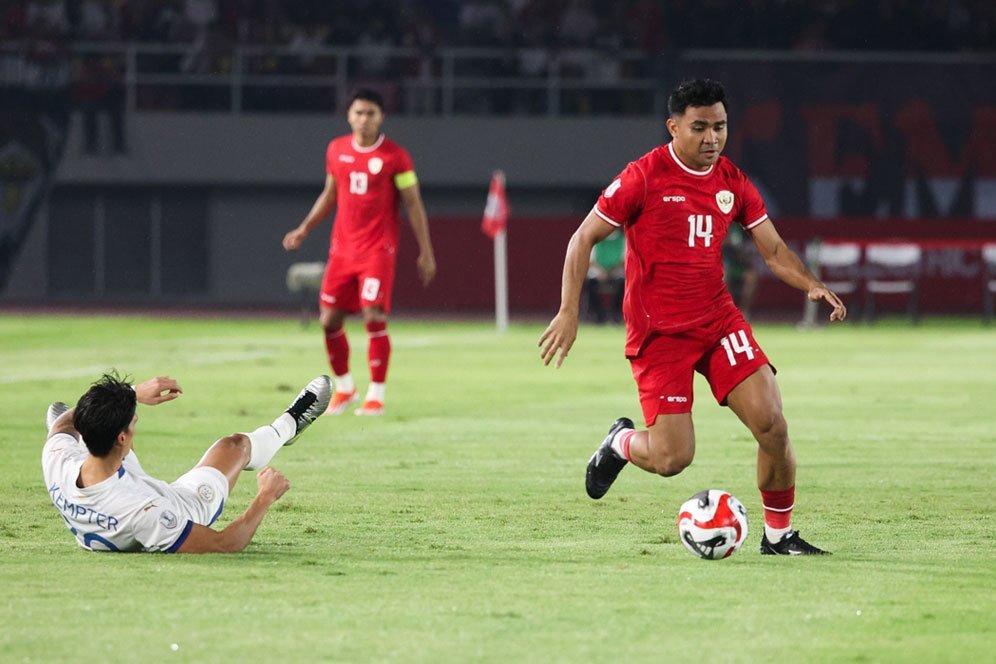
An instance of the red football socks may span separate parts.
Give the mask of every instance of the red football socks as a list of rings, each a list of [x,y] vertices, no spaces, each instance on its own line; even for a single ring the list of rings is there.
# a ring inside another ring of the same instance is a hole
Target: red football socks
[[[761,490],[764,512],[765,526],[774,529],[785,529],[790,526],[792,510],[794,506],[794,500],[795,486],[788,489],[775,491],[769,491]]]
[[[349,355],[350,349],[344,328],[341,327],[334,331],[326,330],[325,335],[325,343],[330,365],[333,371],[336,376],[341,376],[349,372]]]
[[[612,442],[612,447],[614,451],[618,453],[621,457],[627,461],[632,461],[630,454],[630,442],[637,431],[630,429],[625,429],[616,434]]]
[[[386,378],[391,347],[389,338],[386,328],[386,322],[366,322],[369,339],[368,358],[372,383],[386,383]]]

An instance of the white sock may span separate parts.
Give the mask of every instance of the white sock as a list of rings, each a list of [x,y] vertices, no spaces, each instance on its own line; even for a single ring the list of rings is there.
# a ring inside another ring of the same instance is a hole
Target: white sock
[[[342,393],[352,393],[355,389],[355,385],[351,374],[347,372],[344,374],[335,376],[335,391]]]
[[[787,534],[792,531],[792,527],[780,528],[773,528],[765,524],[765,535],[770,543],[777,543]]]
[[[251,444],[251,450],[250,459],[245,470],[257,470],[267,465],[279,449],[290,440],[296,434],[296,424],[293,417],[285,412],[280,415],[271,425],[258,428],[251,433],[245,434],[249,439]]]
[[[628,450],[624,452],[621,442],[621,438],[626,434],[630,434],[629,440],[632,440],[633,429],[623,428],[614,435],[611,443],[611,447],[618,457],[621,459],[627,460],[628,456]]]
[[[366,397],[366,401],[376,401],[384,404],[385,387],[385,383],[370,383]]]

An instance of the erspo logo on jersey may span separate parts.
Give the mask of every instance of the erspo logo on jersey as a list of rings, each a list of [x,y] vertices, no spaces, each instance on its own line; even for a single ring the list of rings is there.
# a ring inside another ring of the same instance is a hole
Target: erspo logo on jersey
[[[662,197],[663,202],[686,202],[686,197],[682,195],[667,195]]]

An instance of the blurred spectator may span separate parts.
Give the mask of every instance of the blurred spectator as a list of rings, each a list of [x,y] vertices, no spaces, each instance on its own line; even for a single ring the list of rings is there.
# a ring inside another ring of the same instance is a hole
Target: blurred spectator
[[[30,34],[40,37],[62,36],[69,34],[69,22],[65,4],[62,0],[31,0],[26,7],[26,25]]]
[[[508,33],[505,7],[497,0],[466,0],[461,7],[459,17],[459,26],[461,33],[462,43],[469,46],[499,46]]]
[[[622,303],[624,291],[625,263],[625,235],[619,230],[615,230],[606,238],[593,247],[586,282],[588,305],[588,316],[597,323],[613,322],[622,322]]]
[[[119,35],[118,30],[117,7],[106,0],[81,0],[78,5],[78,15],[76,35],[81,39],[87,41],[116,40]]]
[[[298,56],[298,63],[301,72],[314,72],[317,58],[328,35],[329,29],[325,26],[317,24],[308,27],[295,26],[288,43],[288,49]]]
[[[122,155],[126,151],[124,122],[125,96],[122,62],[111,56],[90,54],[85,56],[77,61],[72,93],[74,104],[81,112],[84,137],[84,152],[88,155],[97,155],[103,152],[99,129],[101,118],[106,118],[110,133],[110,145],[114,154]]]
[[[564,38],[584,43],[589,42],[600,28],[599,20],[592,8],[592,0],[572,0],[560,21],[560,27],[561,33]]]
[[[740,224],[732,223],[729,227],[727,236],[722,247],[722,253],[725,281],[735,303],[743,314],[745,319],[750,320],[751,308],[759,277],[754,265],[756,250],[754,243]]]
[[[391,50],[395,45],[383,21],[377,19],[369,23],[366,30],[358,39],[357,44],[363,51],[359,58],[360,75],[365,78],[380,79],[386,78],[392,73],[391,66]]]

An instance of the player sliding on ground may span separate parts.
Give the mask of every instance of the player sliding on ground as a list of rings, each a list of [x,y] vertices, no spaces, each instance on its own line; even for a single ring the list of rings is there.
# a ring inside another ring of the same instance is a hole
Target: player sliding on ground
[[[592,247],[619,227],[624,229],[627,238],[626,281],[623,311],[627,330],[626,351],[636,381],[647,431],[637,431],[629,418],[618,418],[588,463],[585,488],[592,499],[602,498],[627,462],[662,476],[674,476],[691,464],[696,449],[691,409],[694,370],[705,376],[718,403],[729,406],[757,439],[757,480],[764,508],[765,528],[760,553],[790,555],[827,553],[803,540],[791,525],[796,476],[796,462],[773,369],[723,282],[721,247],[729,226],[737,222],[749,233],[772,272],[784,282],[805,292],[811,301],[826,301],[832,308],[830,320],[843,320],[847,312],[841,300],[811,273],[778,235],[756,188],[742,171],[721,155],[727,139],[727,104],[723,85],[707,79],[684,82],[669,95],[667,129],[673,139],[632,163],[608,186],[569,242],[563,274],[561,309],[538,341],[546,365],[558,355],[556,367],[563,363],[577,336],[579,299]]]
[[[419,248],[417,267],[423,287],[434,278],[436,267],[427,218],[412,160],[405,149],[385,137],[380,130],[384,118],[382,97],[374,91],[362,89],[353,94],[346,116],[353,133],[332,140],[327,146],[325,185],[305,219],[283,237],[283,247],[289,251],[297,250],[311,232],[333,209],[337,208],[326,269],[320,292],[320,319],[324,332],[327,355],[335,377],[336,390],[329,407],[329,414],[342,415],[358,396],[349,367],[349,345],[343,325],[347,315],[361,310],[368,335],[368,360],[370,379],[364,403],[354,411],[356,415],[381,415],[384,411],[385,387],[391,348],[387,325],[395,274],[395,266],[400,227],[398,208],[403,203]]]
[[[105,375],[82,396],[73,409],[58,401],[50,406],[47,414],[48,439],[42,451],[43,472],[50,498],[81,546],[94,551],[131,551],[197,553],[241,551],[248,545],[270,507],[290,488],[282,473],[266,466],[280,448],[291,444],[327,407],[332,391],[330,377],[321,376],[308,383],[288,409],[273,422],[250,433],[238,433],[216,440],[195,467],[171,484],[155,479],[143,470],[134,451],[136,404],[157,405],[178,398],[183,390],[171,377],[156,377],[133,387],[114,376]],[[211,529],[236,481],[244,470],[261,470],[257,475],[258,493],[247,510],[221,531]]]

